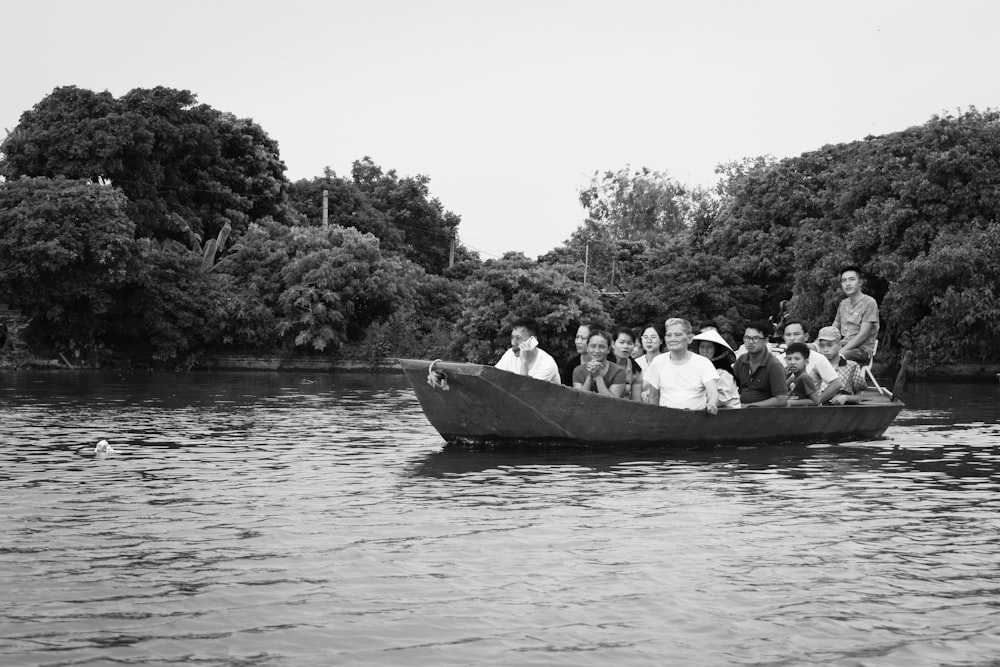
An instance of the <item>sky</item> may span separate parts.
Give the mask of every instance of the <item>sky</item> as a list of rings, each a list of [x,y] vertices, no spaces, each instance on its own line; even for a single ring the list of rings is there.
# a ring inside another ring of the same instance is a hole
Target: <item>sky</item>
[[[889,133],[969,108],[1000,108],[996,27],[1000,22],[1000,3],[983,0],[838,1],[507,0],[501,3],[470,0],[261,1],[257,0],[87,1],[34,1],[5,4],[1,40],[8,63],[0,77],[0,127],[13,130],[22,114],[58,86],[73,85],[120,96],[135,88],[164,86],[193,91],[202,103],[256,122],[278,143],[290,180],[320,176],[326,166],[347,177],[353,161],[366,157],[402,176],[427,175],[431,194],[462,218],[458,238],[485,259],[516,250],[534,258],[562,244],[586,217],[577,197],[596,173],[648,166],[691,186],[714,184],[716,164],[754,156],[790,157],[828,145]]]

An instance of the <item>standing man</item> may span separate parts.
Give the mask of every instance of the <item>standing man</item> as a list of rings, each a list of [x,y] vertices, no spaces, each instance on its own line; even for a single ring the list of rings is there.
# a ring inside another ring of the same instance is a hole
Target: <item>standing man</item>
[[[740,399],[742,408],[761,407],[785,407],[788,401],[788,390],[784,368],[768,349],[768,337],[770,333],[770,325],[763,322],[756,322],[746,325],[743,341],[747,352],[738,358],[734,365],[734,376],[740,391]]]
[[[840,353],[845,359],[856,362],[860,365],[866,365],[872,356],[879,327],[878,304],[874,298],[862,293],[863,276],[859,268],[852,266],[846,266],[840,272],[841,287],[846,297],[840,303],[832,326],[840,330],[843,336]]]
[[[523,318],[515,321],[512,326],[511,339],[511,346],[496,364],[496,368],[541,380],[556,383],[561,383],[558,365],[548,353],[538,347],[538,325],[533,319]]]

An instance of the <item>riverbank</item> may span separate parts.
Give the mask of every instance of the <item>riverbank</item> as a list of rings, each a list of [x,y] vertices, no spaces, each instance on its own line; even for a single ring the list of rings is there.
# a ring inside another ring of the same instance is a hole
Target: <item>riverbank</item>
[[[234,370],[257,371],[297,372],[384,373],[397,374],[402,372],[397,359],[371,360],[342,359],[325,356],[218,354],[205,357],[185,369],[189,371],[229,371]],[[917,381],[997,382],[1000,378],[1000,364],[988,364],[965,362],[908,372],[908,381]],[[0,370],[32,369],[39,370],[86,370],[94,367],[74,364],[65,358],[40,358],[23,353],[0,355]],[[875,375],[890,387],[896,375],[897,368],[876,362],[874,366]]]

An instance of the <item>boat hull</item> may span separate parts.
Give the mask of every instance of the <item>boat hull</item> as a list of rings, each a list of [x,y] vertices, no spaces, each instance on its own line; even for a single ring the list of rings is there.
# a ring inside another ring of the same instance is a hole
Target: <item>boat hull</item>
[[[475,444],[543,443],[594,446],[647,446],[687,448],[878,439],[901,410],[904,403],[870,391],[859,405],[719,410],[718,414],[671,409],[597,395],[499,370],[491,366],[449,362],[435,362],[434,370],[443,371],[448,389],[428,383],[429,360],[400,359],[400,363],[429,421],[448,443]]]

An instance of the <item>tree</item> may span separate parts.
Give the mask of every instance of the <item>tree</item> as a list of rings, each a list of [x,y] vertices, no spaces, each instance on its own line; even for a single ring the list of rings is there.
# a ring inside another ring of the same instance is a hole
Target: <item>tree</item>
[[[31,342],[72,351],[87,351],[97,344],[104,332],[119,289],[126,283],[138,252],[134,237],[134,225],[126,214],[127,200],[119,189],[86,181],[37,177],[9,180],[0,184],[0,291],[3,299],[32,319],[28,334]]]
[[[282,205],[287,181],[276,143],[256,124],[198,103],[192,92],[161,87],[133,90],[117,100],[107,92],[97,93],[71,86],[57,88],[22,116],[18,125],[0,147],[5,158],[0,163],[0,174],[10,179],[22,176],[64,177],[111,183],[125,193],[138,236],[187,241],[192,234],[200,238],[214,237],[228,222],[238,234],[252,220],[267,216],[284,217]]]
[[[586,219],[565,243],[564,250],[558,249],[541,259],[546,263],[587,267],[587,282],[605,290],[619,290],[635,278],[622,263],[641,253],[647,248],[662,245],[685,229],[685,188],[666,174],[645,168],[634,171],[627,167],[615,172],[595,173],[589,186],[581,191],[579,200],[588,213]]]
[[[390,223],[403,237],[403,255],[418,264],[430,273],[440,274],[447,268],[451,241],[456,239],[460,216],[445,210],[439,199],[430,197],[428,185],[430,179],[422,175],[411,177],[399,177],[394,169],[384,172],[368,156],[353,163],[352,176],[354,184],[367,198],[370,205],[387,216]]]
[[[322,224],[322,202],[324,189],[328,194],[328,224],[341,227],[352,227],[363,233],[370,233],[378,238],[383,251],[402,251],[404,247],[404,233],[392,224],[387,214],[375,208],[367,196],[353,181],[339,177],[327,167],[322,177],[298,180],[289,186],[288,205],[303,217],[305,224],[316,226]]]

